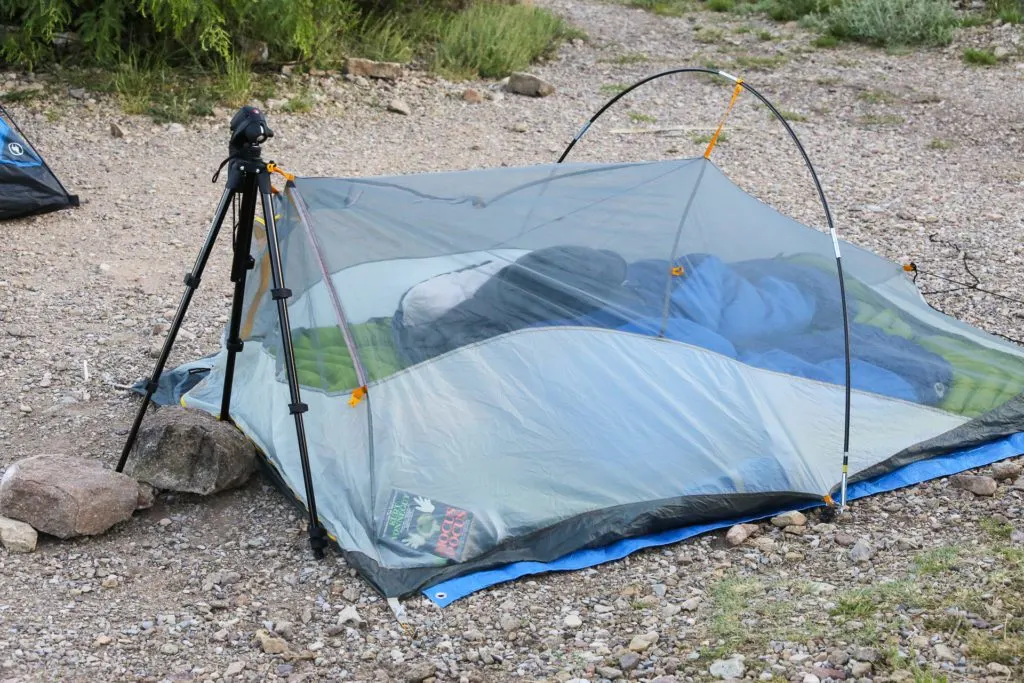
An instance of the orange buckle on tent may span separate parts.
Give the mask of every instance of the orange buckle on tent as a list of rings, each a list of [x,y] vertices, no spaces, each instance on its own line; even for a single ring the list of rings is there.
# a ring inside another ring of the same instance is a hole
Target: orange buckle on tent
[[[912,262],[903,265],[903,270],[907,272],[914,272],[917,270],[916,266],[917,265]]]
[[[273,162],[269,162],[266,167],[269,173],[277,173],[281,175],[288,181],[293,181],[295,178],[294,174],[292,174],[282,169]]]
[[[354,390],[349,401],[349,405],[353,407],[357,406],[363,399],[367,395],[367,390],[366,386],[361,386]]]
[[[675,266],[670,271],[673,276],[678,277],[684,275],[685,271],[682,266]]]

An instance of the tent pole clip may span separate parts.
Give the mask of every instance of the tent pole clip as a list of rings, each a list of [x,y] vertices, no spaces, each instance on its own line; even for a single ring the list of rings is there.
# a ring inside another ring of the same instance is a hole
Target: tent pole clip
[[[289,404],[289,410],[292,415],[300,414],[304,413],[308,411],[308,405],[301,402]]]
[[[241,339],[231,339],[226,342],[226,347],[229,351],[236,352],[242,352],[244,344]]]
[[[186,273],[183,279],[184,284],[188,287],[192,289],[198,289],[201,279],[201,278],[196,276],[191,273]]]
[[[292,291],[287,288],[275,288],[271,290],[272,299],[276,300],[289,299],[292,295]]]

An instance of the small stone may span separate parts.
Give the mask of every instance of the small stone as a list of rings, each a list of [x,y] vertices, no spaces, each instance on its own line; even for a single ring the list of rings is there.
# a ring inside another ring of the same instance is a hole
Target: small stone
[[[348,605],[338,614],[337,623],[341,625],[352,623],[358,626],[366,622],[362,619],[354,605]]]
[[[849,534],[845,533],[837,533],[834,538],[836,544],[843,547],[849,547],[855,544],[857,539],[853,536]]]
[[[815,674],[808,673],[803,676],[802,683],[820,683],[821,679]]]
[[[105,578],[101,583],[101,587],[105,589],[111,589],[115,588],[119,585],[119,581],[117,575],[110,575]]]
[[[511,130],[518,133],[526,133],[529,129],[527,124],[523,122],[517,122],[512,125]]]
[[[1024,531],[1018,529],[1014,529],[1011,533],[1010,540],[1012,544],[1017,545],[1024,545]]]
[[[37,543],[37,532],[32,526],[24,522],[0,516],[0,542],[9,552],[29,553],[34,551]]]
[[[680,604],[681,609],[687,611],[691,612],[697,610],[701,602],[701,597],[693,597],[686,600]]]
[[[358,77],[393,80],[399,79],[402,74],[402,65],[398,63],[388,62],[379,62],[367,59],[357,58],[347,58],[345,65],[345,73],[354,77]]]
[[[733,546],[739,545],[743,542],[758,530],[758,526],[753,524],[738,524],[731,527],[726,535],[726,539],[729,544]]]
[[[313,619],[313,614],[311,608],[307,607],[302,610],[300,615],[300,619],[303,624],[307,624]]]
[[[1018,462],[1006,461],[1002,461],[992,465],[991,470],[993,478],[997,480],[1004,480],[1015,479],[1021,475],[1024,465]]]
[[[790,525],[783,528],[783,532],[788,534],[795,535],[805,535],[807,532],[807,527],[803,526],[795,525]]]
[[[877,650],[871,647],[860,647],[853,654],[856,660],[873,663],[879,660],[880,656]]]
[[[813,595],[820,595],[834,592],[836,589],[835,585],[823,582],[812,581],[807,584],[808,591]]]
[[[144,482],[137,482],[138,488],[138,494],[136,506],[136,510],[141,510],[151,508],[155,502],[156,494],[156,490],[150,485]]]
[[[105,635],[100,635],[96,637],[93,643],[94,647],[102,647],[108,645],[112,642],[112,637]]]
[[[1018,490],[1024,490],[1024,476],[1020,476],[1022,477],[1018,477],[1010,487],[1011,489]]]
[[[602,678],[613,681],[624,677],[623,671],[617,668],[606,666],[601,666],[596,669],[597,672]]]
[[[1010,53],[1009,49],[1002,45],[996,46],[993,50],[993,55],[996,59],[1001,60],[1007,57]]]
[[[437,667],[431,662],[424,662],[415,665],[407,671],[404,678],[407,683],[420,683],[434,676]]]
[[[774,526],[781,528],[793,526],[805,526],[807,522],[806,516],[802,513],[798,511],[789,511],[776,516],[771,521]]]
[[[628,652],[619,657],[619,667],[626,672],[631,671],[638,666],[640,659],[639,655],[634,652]]]
[[[117,123],[111,121],[110,126],[110,133],[112,137],[117,138],[124,138],[124,132]]]
[[[554,86],[540,78],[531,74],[516,72],[511,75],[506,86],[508,91],[521,95],[535,97],[543,97],[551,95],[555,92]]]
[[[1002,676],[1009,676],[1012,674],[1012,670],[1008,667],[998,662],[990,662],[986,667],[989,672],[995,675]]]
[[[177,134],[185,132],[185,127],[180,123],[175,122],[168,125],[168,132]]]
[[[635,636],[634,636],[630,642],[628,647],[630,651],[637,652],[643,652],[650,648],[654,644],[658,641],[660,636],[657,632],[651,632]]]
[[[281,654],[288,651],[288,646],[286,641],[280,638],[273,637],[265,630],[261,629],[256,632],[255,637],[261,649],[267,654]]]
[[[33,411],[32,407],[26,404],[20,404],[19,407],[20,412],[24,413],[25,414],[29,414],[33,412]]]
[[[745,670],[744,659],[744,655],[733,655],[731,658],[716,660],[709,666],[709,671],[715,678],[728,680],[735,679],[740,679],[744,676]]]
[[[41,379],[37,385],[42,388],[49,388],[52,384],[52,376],[50,372],[46,372]]]
[[[860,677],[868,676],[872,671],[873,666],[870,662],[850,661],[850,671],[853,676]]]
[[[215,641],[222,642],[226,641],[229,635],[228,631],[225,629],[221,629],[213,634],[212,636]]]
[[[231,677],[239,675],[245,668],[246,665],[244,661],[236,661],[229,664],[227,668],[224,672],[224,677]]]
[[[502,630],[508,633],[517,630],[521,625],[519,620],[509,615],[503,615],[499,621]]]
[[[294,637],[294,628],[292,622],[285,620],[274,623],[273,631],[281,637],[287,640],[292,640]]]
[[[397,98],[390,101],[387,108],[389,111],[406,116],[411,115],[411,108],[404,100]]]
[[[574,614],[569,614],[571,615],[566,616],[563,622],[567,628],[578,628],[582,626],[583,622],[582,618],[578,615]]]
[[[294,669],[294,665],[290,664],[279,664],[276,669],[276,673],[280,676],[289,676],[293,673]]]
[[[172,643],[164,643],[160,649],[161,653],[170,655],[177,654],[179,650],[179,648],[176,644]]]
[[[870,561],[875,554],[875,550],[869,542],[864,539],[859,539],[849,551],[849,556],[851,560],[858,563]]]
[[[995,479],[987,476],[977,475],[958,474],[950,477],[949,482],[951,487],[967,491],[977,496],[993,496],[997,489],[997,483]]]
[[[952,648],[945,644],[941,643],[935,645],[935,653],[939,659],[952,662],[958,662],[960,658],[960,653],[956,651]]]
[[[794,551],[790,551],[785,554],[784,559],[788,562],[801,562],[806,558],[802,553]]]
[[[359,598],[359,589],[350,586],[342,592],[342,597],[349,602],[356,602]]]
[[[467,88],[462,95],[462,99],[468,103],[473,104],[479,104],[485,100],[478,90],[471,88]]]

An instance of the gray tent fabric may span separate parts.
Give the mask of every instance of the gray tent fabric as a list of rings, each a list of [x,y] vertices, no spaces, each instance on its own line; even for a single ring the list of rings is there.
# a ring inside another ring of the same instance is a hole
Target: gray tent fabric
[[[841,476],[845,409],[845,366],[839,281],[830,235],[786,217],[736,186],[708,159],[612,164],[574,163],[367,178],[295,178],[275,201],[290,315],[319,518],[355,567],[386,597],[402,597],[444,579],[521,560],[548,561],[576,550],[659,530],[823,500],[835,492]],[[929,308],[899,265],[849,243],[841,244],[851,325],[850,477],[855,478],[1019,431],[1024,415],[1024,353],[1013,345]],[[252,252],[257,267],[248,279],[230,417],[260,448],[284,485],[302,502],[303,485],[276,312],[270,293],[266,239],[257,226]],[[221,350],[200,380],[180,397],[184,406],[218,412],[226,352]]]

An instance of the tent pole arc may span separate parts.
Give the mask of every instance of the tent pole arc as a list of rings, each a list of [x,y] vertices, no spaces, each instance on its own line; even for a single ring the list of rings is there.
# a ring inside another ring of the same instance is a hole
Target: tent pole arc
[[[588,131],[601,115],[627,94],[654,80],[671,75],[689,73],[703,73],[720,76],[736,84],[742,84],[742,88],[752,94],[768,108],[774,117],[780,122],[799,151],[810,174],[824,212],[828,229],[833,245],[840,291],[844,338],[845,388],[844,407],[843,456],[840,490],[839,513],[846,507],[850,442],[851,404],[852,393],[851,378],[850,326],[840,246],[832,215],[821,183],[807,152],[789,123],[772,103],[745,80],[723,71],[697,67],[683,67],[656,73],[637,81],[612,97],[586,121],[567,146],[556,163],[562,163],[578,142]],[[826,501],[831,502],[831,496],[826,496]]]

